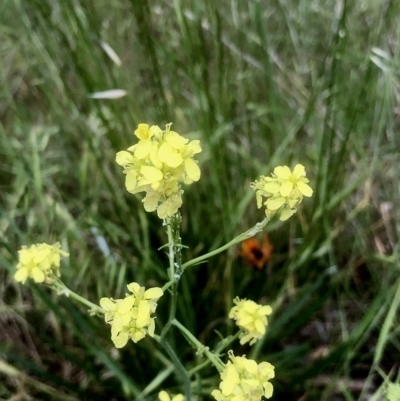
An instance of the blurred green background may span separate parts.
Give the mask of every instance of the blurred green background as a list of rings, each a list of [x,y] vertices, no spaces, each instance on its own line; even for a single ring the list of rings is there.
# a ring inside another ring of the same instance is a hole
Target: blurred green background
[[[185,261],[216,248],[264,218],[248,183],[279,165],[303,164],[315,193],[286,224],[276,223],[267,227],[275,252],[265,269],[257,271],[245,264],[237,247],[187,271],[181,281],[177,317],[206,345],[213,349],[221,337],[236,331],[226,317],[235,295],[275,305],[267,336],[252,349],[233,344],[234,352],[276,365],[273,400],[377,400],[383,398],[385,380],[397,381],[400,346],[398,306],[400,299],[399,271],[400,139],[399,129],[400,7],[399,1],[241,0],[130,0],[3,0],[0,5],[0,297],[0,400],[154,400],[160,388],[181,393],[182,383],[165,353],[149,338],[116,352],[110,339],[110,328],[98,317],[89,318],[84,308],[41,287],[17,285],[12,278],[20,245],[60,241],[70,255],[61,268],[67,286],[96,303],[103,296],[122,297],[127,283],[135,281],[147,286],[162,285],[166,280],[167,256],[157,249],[167,242],[163,226],[155,214],[146,214],[138,196],[127,194],[121,169],[115,162],[115,153],[135,143],[134,130],[141,121],[162,126],[172,121],[174,130],[191,139],[200,139],[204,150],[199,156],[202,180],[185,189],[182,233]],[[192,376],[194,394],[207,401],[219,382],[217,371],[209,366]],[[198,365],[200,359],[174,328],[168,340],[189,369]],[[119,99],[92,99],[91,93],[113,89],[124,89],[128,95]],[[158,306],[159,327],[168,317],[168,295]]]

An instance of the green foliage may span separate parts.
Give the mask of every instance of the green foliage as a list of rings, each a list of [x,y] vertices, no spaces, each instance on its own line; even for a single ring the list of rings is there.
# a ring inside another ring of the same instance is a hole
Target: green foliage
[[[134,281],[153,287],[167,280],[168,259],[162,246],[168,240],[156,214],[145,214],[139,197],[127,193],[115,154],[136,142],[132,132],[141,121],[162,126],[171,121],[178,132],[191,139],[200,139],[204,151],[199,156],[203,178],[185,191],[182,215],[183,262],[219,247],[263,218],[248,184],[262,174],[269,174],[276,165],[304,164],[314,195],[287,224],[279,223],[267,227],[275,249],[273,259],[264,271],[254,271],[239,257],[237,247],[189,269],[182,277],[177,307],[178,319],[211,349],[218,346],[218,331],[223,337],[234,332],[226,317],[235,295],[275,306],[266,337],[252,349],[234,344],[235,352],[275,364],[274,399],[293,400],[368,399],[391,369],[400,350],[398,322],[400,252],[398,233],[400,194],[398,163],[400,150],[399,121],[400,6],[399,2],[252,1],[144,1],[9,0],[0,5],[0,263],[1,269],[0,346],[0,397],[5,400],[17,394],[39,400],[154,399],[160,387],[181,393],[182,380],[176,374],[169,356],[147,339],[116,352],[110,340],[109,329],[101,318],[87,318],[86,309],[35,286],[21,287],[12,280],[18,250],[22,244],[59,241],[71,257],[62,266],[63,280],[73,289],[95,303],[103,296],[123,298],[126,283]],[[173,327],[167,342],[189,368],[195,369],[201,360]],[[207,397],[219,382],[215,369],[209,367],[190,376],[193,392]],[[111,100],[91,99],[90,93],[112,89],[126,89],[127,97]],[[156,314],[162,324],[168,319],[168,304],[160,302]],[[118,67],[103,48],[106,42],[123,62]]]

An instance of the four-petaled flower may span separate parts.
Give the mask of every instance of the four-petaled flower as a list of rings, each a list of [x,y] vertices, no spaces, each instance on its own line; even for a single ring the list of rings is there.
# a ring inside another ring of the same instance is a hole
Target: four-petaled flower
[[[235,306],[230,309],[229,318],[234,319],[237,325],[242,331],[240,343],[244,344],[250,341],[250,345],[254,344],[256,341],[264,336],[268,322],[267,318],[272,312],[271,306],[267,305],[260,305],[250,300],[245,299],[241,300],[237,296],[234,300]]]
[[[143,201],[145,210],[149,212],[157,210],[158,217],[163,219],[173,216],[178,210],[182,204],[182,190],[179,183],[189,184],[199,180],[201,173],[197,162],[193,159],[194,155],[201,152],[200,142],[196,140],[190,141],[177,133],[170,130],[171,124],[167,124],[164,131],[157,126],[150,126],[146,124],[140,124],[134,132],[140,142],[130,147],[125,151],[118,152],[116,156],[116,162],[124,168],[123,172],[126,174],[125,184],[127,191],[134,194],[145,191],[146,195]]]
[[[19,261],[16,267],[17,269],[14,275],[14,279],[18,282],[22,282],[23,285],[28,278],[32,278],[37,283],[51,283],[54,275],[60,278],[60,271],[59,271],[61,256],[68,256],[69,254],[61,249],[61,245],[58,242],[52,245],[45,243],[34,244],[29,247],[23,246],[21,250],[18,251],[19,255]]]
[[[305,195],[307,198],[312,196],[313,191],[308,184],[309,180],[304,176],[306,175],[304,166],[297,164],[292,173],[288,166],[279,166],[275,168],[272,177],[261,176],[259,180],[258,179],[250,185],[256,192],[257,205],[260,209],[264,204],[266,215],[271,217],[278,213],[281,221],[288,220],[296,211],[296,205],[300,203]],[[268,198],[263,203],[263,197]]]
[[[154,319],[151,315],[155,312],[158,300],[163,294],[163,289],[156,287],[146,290],[137,283],[131,283],[126,286],[132,294],[126,294],[125,299],[100,298],[100,306],[104,309],[106,323],[111,324],[111,338],[116,348],[121,348],[125,346],[130,338],[135,344],[147,335],[154,337],[155,324]]]
[[[273,385],[268,381],[275,376],[273,365],[267,362],[263,362],[258,364],[253,360],[247,359],[245,356],[241,357],[235,357],[232,351],[228,351],[230,359],[221,374],[221,382],[218,390],[213,390],[211,394],[217,401],[260,401],[262,397],[271,398],[273,393]]]

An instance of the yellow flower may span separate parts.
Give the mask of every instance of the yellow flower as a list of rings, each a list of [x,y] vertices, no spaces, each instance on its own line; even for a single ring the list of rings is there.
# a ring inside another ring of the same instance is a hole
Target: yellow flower
[[[184,401],[185,398],[184,397],[182,394],[178,394],[176,395],[171,399],[169,395],[166,391],[160,391],[158,395],[159,400],[162,401]]]
[[[19,255],[19,261],[16,267],[17,269],[14,275],[14,279],[18,282],[22,282],[24,284],[28,278],[32,278],[36,283],[40,283],[44,282],[51,283],[53,279],[51,275],[61,276],[59,271],[61,256],[69,256],[67,252],[61,250],[61,246],[59,242],[51,245],[45,243],[35,244],[29,247],[23,246],[21,250],[18,251]]]
[[[127,285],[128,290],[133,294],[126,294],[125,299],[100,298],[100,305],[103,309],[105,313],[105,322],[111,325],[111,338],[114,343],[115,347],[120,348],[124,347],[130,338],[135,343],[144,338],[147,333],[150,337],[154,337],[155,324],[154,319],[151,315],[155,312],[158,300],[163,294],[162,288],[156,287],[146,290],[137,283],[134,282]]]
[[[251,187],[256,191],[257,207],[261,208],[263,204],[266,208],[266,215],[271,217],[277,213],[280,215],[280,220],[283,221],[291,217],[296,211],[296,205],[300,203],[305,195],[307,198],[312,196],[313,191],[308,184],[309,180],[304,176],[306,175],[304,166],[297,164],[292,173],[288,166],[279,166],[275,168],[272,177],[261,176],[259,180],[251,183]],[[263,197],[268,198],[263,203]]]
[[[254,360],[250,360],[245,357],[235,357],[232,351],[229,351],[230,360],[225,366],[225,368],[221,374],[221,382],[218,390],[213,390],[211,394],[217,401],[260,401],[262,397],[271,398],[273,393],[273,385],[268,381],[275,376],[274,370],[274,366],[267,362],[263,362],[258,365]]]
[[[200,179],[201,173],[199,167],[193,156],[201,151],[200,141],[196,140],[190,141],[177,133],[170,130],[171,124],[167,124],[164,132],[157,126],[151,127],[147,124],[139,124],[135,134],[139,140],[137,144],[130,147],[125,151],[118,152],[116,156],[116,162],[124,168],[123,172],[126,174],[125,185],[128,191],[133,194],[141,192],[147,193],[143,201],[146,211],[157,211],[158,216],[162,219],[170,217],[176,213],[182,204],[180,183],[189,184]]]
[[[395,383],[389,382],[386,389],[386,401],[399,401],[400,399],[400,385],[399,383]]]
[[[237,298],[234,299],[235,306],[230,309],[229,318],[234,319],[238,327],[241,329],[242,333],[240,342],[242,345],[248,342],[252,345],[265,334],[267,325],[268,325],[267,316],[271,314],[272,310],[271,306],[267,305],[262,306],[250,300],[242,299]]]

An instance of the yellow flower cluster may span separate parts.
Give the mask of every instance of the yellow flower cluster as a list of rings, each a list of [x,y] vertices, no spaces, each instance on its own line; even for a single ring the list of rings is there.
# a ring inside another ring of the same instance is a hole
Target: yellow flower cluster
[[[261,208],[263,204],[266,208],[266,215],[271,217],[277,213],[280,215],[280,220],[284,221],[291,217],[296,211],[296,205],[300,203],[305,195],[307,198],[312,196],[313,191],[308,184],[309,180],[304,176],[306,175],[304,166],[297,164],[292,173],[288,166],[279,166],[275,168],[272,177],[261,176],[259,180],[251,183],[251,187],[256,191],[257,207]],[[264,203],[262,197],[268,198]]]
[[[60,271],[59,271],[61,256],[68,256],[69,254],[61,249],[60,243],[56,243],[51,245],[45,243],[35,244],[29,247],[23,246],[21,250],[18,251],[19,255],[19,261],[16,267],[17,269],[14,275],[14,279],[18,282],[22,282],[24,284],[28,278],[32,278],[37,283],[41,283],[46,282],[50,284],[53,280],[51,276],[54,275],[60,277]]]
[[[213,390],[211,394],[217,401],[260,401],[262,397],[271,398],[273,393],[273,385],[268,381],[275,376],[273,365],[267,362],[263,362],[258,364],[253,360],[248,359],[245,357],[235,357],[232,351],[229,351],[230,361],[226,364],[221,376],[220,390]]]
[[[272,308],[268,305],[261,306],[253,301],[244,299],[242,300],[237,297],[234,300],[235,306],[230,309],[229,318],[234,319],[237,325],[241,329],[242,333],[240,342],[242,345],[250,341],[250,345],[254,344],[256,341],[264,336],[268,323],[267,316],[272,313]]]
[[[200,179],[201,171],[193,156],[202,151],[199,140],[188,141],[176,132],[170,130],[171,124],[167,124],[164,131],[157,126],[150,126],[146,124],[139,124],[135,134],[139,140],[137,144],[132,146],[125,151],[118,152],[116,156],[116,162],[123,167],[126,175],[125,185],[128,191],[133,194],[145,191],[146,195],[143,201],[145,210],[149,212],[157,210],[158,217],[164,219],[175,214],[182,204],[180,183],[190,184]]]
[[[111,338],[116,348],[121,348],[125,346],[129,339],[136,343],[145,337],[146,334],[154,338],[155,323],[154,318],[150,316],[156,311],[157,301],[163,294],[163,289],[156,287],[146,290],[137,283],[134,282],[127,285],[128,290],[133,294],[126,294],[125,299],[100,298],[100,305],[103,309],[105,313],[105,322],[111,324]]]
[[[160,391],[158,396],[160,401],[184,401],[185,398],[184,397],[182,394],[178,394],[173,397],[172,399],[166,391]]]

